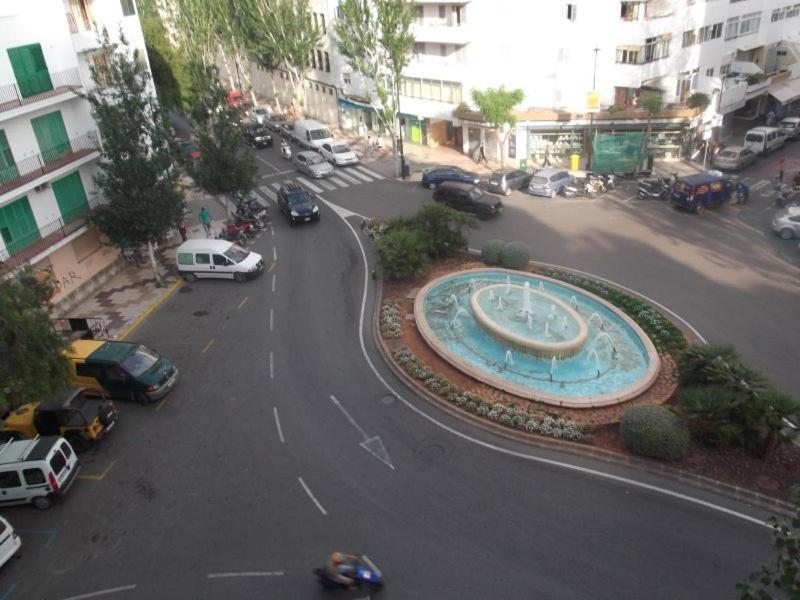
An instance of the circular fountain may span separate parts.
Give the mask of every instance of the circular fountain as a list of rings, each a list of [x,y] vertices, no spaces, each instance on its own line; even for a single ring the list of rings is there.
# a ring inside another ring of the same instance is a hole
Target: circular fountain
[[[445,276],[432,281],[417,294],[415,301],[415,318],[420,332],[429,345],[448,362],[482,382],[519,396],[552,404],[576,407],[605,406],[625,401],[642,393],[656,380],[660,365],[658,355],[651,341],[632,319],[609,303],[575,286],[542,276],[501,269],[479,269]]]

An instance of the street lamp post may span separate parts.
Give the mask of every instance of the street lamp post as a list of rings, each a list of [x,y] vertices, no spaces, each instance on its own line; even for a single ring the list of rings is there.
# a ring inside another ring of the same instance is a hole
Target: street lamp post
[[[594,125],[594,110],[590,108],[590,123],[588,133],[587,165],[587,170],[591,169],[592,153],[592,146],[591,135]],[[592,92],[594,92],[596,87],[596,78],[597,56],[600,50],[600,48],[596,46],[592,51],[594,52],[593,77],[592,88]]]

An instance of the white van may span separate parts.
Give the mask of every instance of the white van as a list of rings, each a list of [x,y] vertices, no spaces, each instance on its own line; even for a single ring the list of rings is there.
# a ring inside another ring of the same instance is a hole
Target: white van
[[[15,441],[11,440],[0,446],[0,506],[30,503],[42,510],[50,508],[57,497],[63,496],[73,484],[80,469],[80,465],[73,449],[65,439],[57,436],[36,437],[30,440]]]
[[[14,530],[10,523],[2,517],[0,517],[0,567],[4,564],[18,551],[21,546],[21,540]]]
[[[294,123],[293,134],[297,142],[302,146],[311,149],[317,150],[325,143],[332,144],[334,140],[332,133],[326,126],[314,120],[302,120]]]
[[[786,133],[779,128],[767,127],[757,127],[747,131],[744,140],[743,146],[758,154],[766,154],[782,147],[786,140]]]
[[[264,268],[264,263],[260,254],[248,250],[229,241],[216,239],[194,238],[182,243],[176,250],[176,262],[180,273],[187,282],[192,283],[199,278],[223,278],[232,279],[241,284],[248,279],[257,276]]]

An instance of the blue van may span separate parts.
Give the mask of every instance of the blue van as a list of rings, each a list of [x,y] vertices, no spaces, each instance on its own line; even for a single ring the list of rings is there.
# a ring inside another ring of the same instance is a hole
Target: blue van
[[[750,194],[747,186],[740,182],[733,176],[708,172],[679,178],[675,181],[670,198],[672,203],[681,208],[697,213],[701,212],[705,208],[711,208],[727,202],[733,198],[739,203],[745,202]]]

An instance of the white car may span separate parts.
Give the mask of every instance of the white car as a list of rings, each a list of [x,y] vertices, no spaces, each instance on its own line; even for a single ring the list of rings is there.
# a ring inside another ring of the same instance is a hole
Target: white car
[[[343,166],[357,164],[359,161],[358,157],[348,144],[337,141],[330,143],[324,143],[319,147],[319,151],[323,158],[335,166]]]
[[[0,516],[0,567],[4,564],[18,551],[21,546],[21,539],[15,532],[9,522]]]
[[[269,111],[265,107],[255,106],[248,110],[248,116],[252,123],[264,124],[269,115]]]

